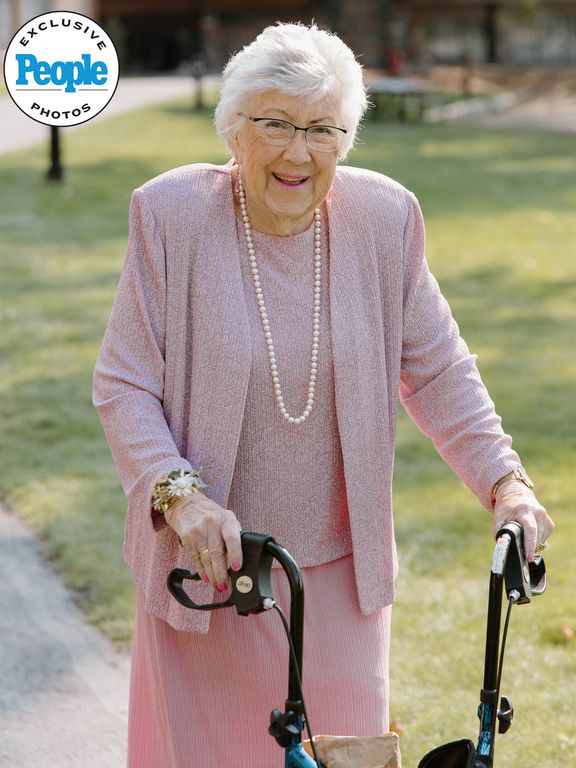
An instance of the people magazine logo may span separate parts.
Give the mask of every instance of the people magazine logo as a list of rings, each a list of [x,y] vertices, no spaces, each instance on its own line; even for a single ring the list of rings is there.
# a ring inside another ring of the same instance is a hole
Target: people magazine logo
[[[88,17],[75,12],[57,11],[37,16],[22,26],[11,40],[5,53],[4,66],[4,77],[9,94],[20,109],[31,118],[46,125],[60,127],[77,125],[87,121],[99,114],[111,100],[118,84],[119,72],[118,56],[113,43],[102,27]]]

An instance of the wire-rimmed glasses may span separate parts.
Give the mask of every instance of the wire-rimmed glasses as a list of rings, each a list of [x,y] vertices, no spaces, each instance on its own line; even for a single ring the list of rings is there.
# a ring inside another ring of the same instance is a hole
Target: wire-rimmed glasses
[[[281,146],[289,144],[297,131],[303,131],[308,147],[313,150],[329,152],[339,150],[343,136],[347,133],[347,129],[326,125],[314,125],[304,128],[296,126],[288,121],[279,118],[257,117],[241,114],[253,123],[259,140],[267,144]]]

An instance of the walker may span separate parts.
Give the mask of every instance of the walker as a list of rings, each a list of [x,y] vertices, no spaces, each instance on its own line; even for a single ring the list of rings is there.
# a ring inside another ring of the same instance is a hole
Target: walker
[[[543,558],[539,556],[531,563],[526,562],[523,546],[523,531],[519,524],[512,522],[502,527],[497,535],[490,576],[484,675],[478,710],[480,725],[479,738],[476,747],[471,740],[465,739],[440,746],[428,753],[420,762],[418,768],[491,768],[494,764],[494,751],[497,721],[499,734],[507,733],[512,723],[513,707],[507,696],[500,697],[500,685],[505,647],[511,609],[514,604],[528,604],[533,596],[542,594],[546,588],[546,570]],[[500,644],[500,634],[503,588],[505,584],[508,606]]]
[[[168,576],[168,589],[181,604],[192,609],[213,610],[234,606],[242,617],[274,608],[280,614],[289,642],[290,652],[288,694],[284,710],[274,709],[270,717],[269,732],[285,751],[285,768],[323,768],[316,751],[302,692],[301,678],[304,622],[304,593],[301,572],[291,555],[270,536],[242,531],[243,567],[237,572],[230,570],[231,594],[225,601],[200,605],[194,603],[184,589],[183,581],[191,579],[199,580],[199,576],[184,569],[174,569]],[[480,733],[477,745],[466,739],[443,745],[428,753],[420,762],[418,768],[493,768],[496,721],[499,733],[505,733],[511,725],[513,710],[508,698],[503,696],[498,704],[505,642],[512,605],[530,603],[532,595],[542,594],[546,587],[546,572],[542,557],[529,564],[525,560],[522,542],[522,529],[517,523],[508,523],[498,533],[491,569],[486,644],[484,683],[480,696],[478,715],[480,719]],[[271,591],[270,575],[273,558],[279,562],[289,580],[291,599],[289,626]],[[504,582],[508,599],[508,609],[500,648],[500,628]],[[302,732],[305,724],[307,728],[314,759],[307,754],[302,745]]]

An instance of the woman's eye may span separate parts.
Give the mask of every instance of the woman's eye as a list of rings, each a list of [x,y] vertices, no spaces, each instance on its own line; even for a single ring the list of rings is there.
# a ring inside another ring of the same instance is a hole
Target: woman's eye
[[[286,123],[284,121],[278,120],[269,120],[264,123],[264,124],[266,128],[278,129],[282,129],[286,127]]]

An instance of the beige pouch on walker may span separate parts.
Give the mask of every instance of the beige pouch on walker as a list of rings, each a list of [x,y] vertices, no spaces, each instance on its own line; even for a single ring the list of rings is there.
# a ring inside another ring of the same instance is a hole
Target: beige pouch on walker
[[[399,738],[397,733],[387,733],[379,736],[369,737],[335,736],[315,736],[314,740],[318,757],[327,768],[401,768],[401,760],[399,748]],[[313,756],[309,741],[304,741],[303,746],[307,753]]]

